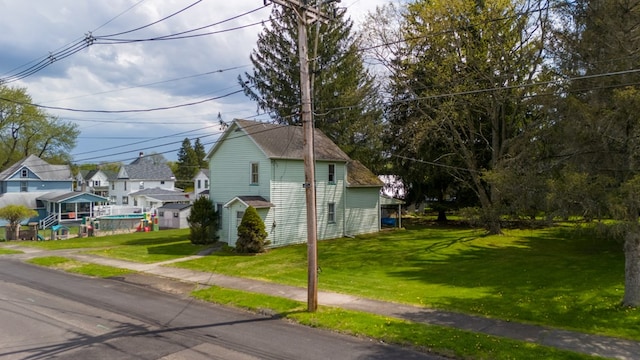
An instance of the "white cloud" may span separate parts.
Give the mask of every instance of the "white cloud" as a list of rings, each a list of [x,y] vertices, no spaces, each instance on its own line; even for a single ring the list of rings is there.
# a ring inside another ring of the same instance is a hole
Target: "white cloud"
[[[223,95],[238,90],[237,75],[252,69],[248,67],[222,72],[216,71],[249,64],[249,55],[254,47],[261,25],[225,33],[188,39],[112,45],[95,44],[53,64],[31,76],[9,85],[26,87],[36,104],[77,109],[101,109],[105,110],[146,109],[179,105]],[[137,28],[162,18],[187,6],[194,1],[164,0],[113,0],[107,1],[35,0],[27,1],[0,0],[0,47],[5,50],[0,58],[0,78],[20,66],[24,69],[32,65],[34,59],[41,59],[92,32],[96,37]],[[136,156],[139,148],[150,147],[144,152],[165,151],[179,148],[183,137],[206,136],[206,143],[213,141],[213,135],[218,133],[216,118],[220,112],[226,121],[238,117],[250,117],[256,113],[256,106],[242,94],[238,94],[198,105],[163,111],[117,114],[83,113],[55,110],[47,110],[64,120],[77,122],[82,132],[73,154],[76,160],[98,161],[125,159]],[[123,38],[154,37],[188,30],[232,17],[262,7],[262,0],[242,0],[238,1],[204,1],[167,20],[136,32],[119,36]],[[365,13],[387,2],[383,0],[343,0],[341,4],[358,25]],[[215,31],[249,24],[268,19],[270,8],[265,8],[243,17],[202,31]],[[164,154],[168,159],[176,158],[174,153]],[[129,155],[116,153],[131,150]],[[136,143],[146,138],[145,144]],[[162,145],[174,141],[178,144]],[[215,73],[193,77],[208,72]]]

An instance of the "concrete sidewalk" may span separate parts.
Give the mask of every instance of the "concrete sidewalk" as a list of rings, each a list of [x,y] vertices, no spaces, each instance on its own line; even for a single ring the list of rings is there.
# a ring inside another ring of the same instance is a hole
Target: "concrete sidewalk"
[[[465,330],[535,343],[567,350],[610,358],[629,360],[640,359],[640,342],[610,337],[587,334],[534,325],[516,323],[464,314],[368,299],[342,294],[320,291],[317,296],[320,305],[367,312],[422,323],[447,326]],[[307,302],[307,289],[303,288],[217,274],[163,266],[172,263],[194,259],[205,255],[197,255],[159,263],[143,264],[79,253],[77,249],[72,250],[45,251],[38,249],[13,246],[5,246],[25,253],[17,255],[3,255],[25,259],[50,255],[65,256],[80,261],[133,270],[142,273],[179,282],[207,286],[212,285],[293,299],[303,302]]]

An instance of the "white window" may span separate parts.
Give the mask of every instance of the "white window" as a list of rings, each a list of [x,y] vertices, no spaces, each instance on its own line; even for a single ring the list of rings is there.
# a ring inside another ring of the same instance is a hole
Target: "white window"
[[[199,189],[203,188],[201,186],[201,181],[199,178],[197,181],[197,188]]]
[[[251,180],[250,184],[255,185],[259,184],[259,163],[251,163]]]
[[[173,215],[174,218],[178,218],[179,216],[179,212],[174,212]]]
[[[164,217],[164,211],[159,211],[159,217]]]
[[[97,187],[100,186],[100,182],[101,184],[100,180],[94,180],[93,182],[93,186]]]
[[[128,196],[123,196],[122,199],[122,203],[123,205],[127,205],[129,203],[129,199]]]
[[[28,170],[26,169],[22,169],[21,172],[21,177],[23,178],[27,178],[28,176]]]
[[[23,192],[28,192],[28,182],[26,181],[21,181],[20,184],[20,191]]]
[[[204,182],[205,189],[209,187],[208,179],[205,179]]]
[[[335,164],[329,164],[328,167],[328,182],[332,184],[335,184]]]
[[[328,203],[327,210],[328,208],[327,219],[328,223],[335,223],[335,203]]]

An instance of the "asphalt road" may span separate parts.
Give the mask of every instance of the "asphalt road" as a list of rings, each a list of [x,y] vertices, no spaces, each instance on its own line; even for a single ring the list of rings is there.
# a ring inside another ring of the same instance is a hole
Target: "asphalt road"
[[[34,266],[11,259],[0,259],[0,359],[230,359],[442,359],[430,355],[370,340],[351,337],[289,323],[283,320],[227,308],[137,285],[108,279],[95,279]]]

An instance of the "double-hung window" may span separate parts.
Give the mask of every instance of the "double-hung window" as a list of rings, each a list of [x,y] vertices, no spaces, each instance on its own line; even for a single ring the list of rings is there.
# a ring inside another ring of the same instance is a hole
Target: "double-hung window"
[[[259,183],[259,163],[255,162],[256,163],[251,163],[251,167],[250,172],[251,170],[250,179],[250,184],[253,185],[258,185]]]
[[[336,181],[335,176],[335,164],[329,164],[328,167],[328,183],[333,184],[335,184]]]
[[[327,206],[327,222],[330,223],[335,223],[335,203],[328,203]]]

